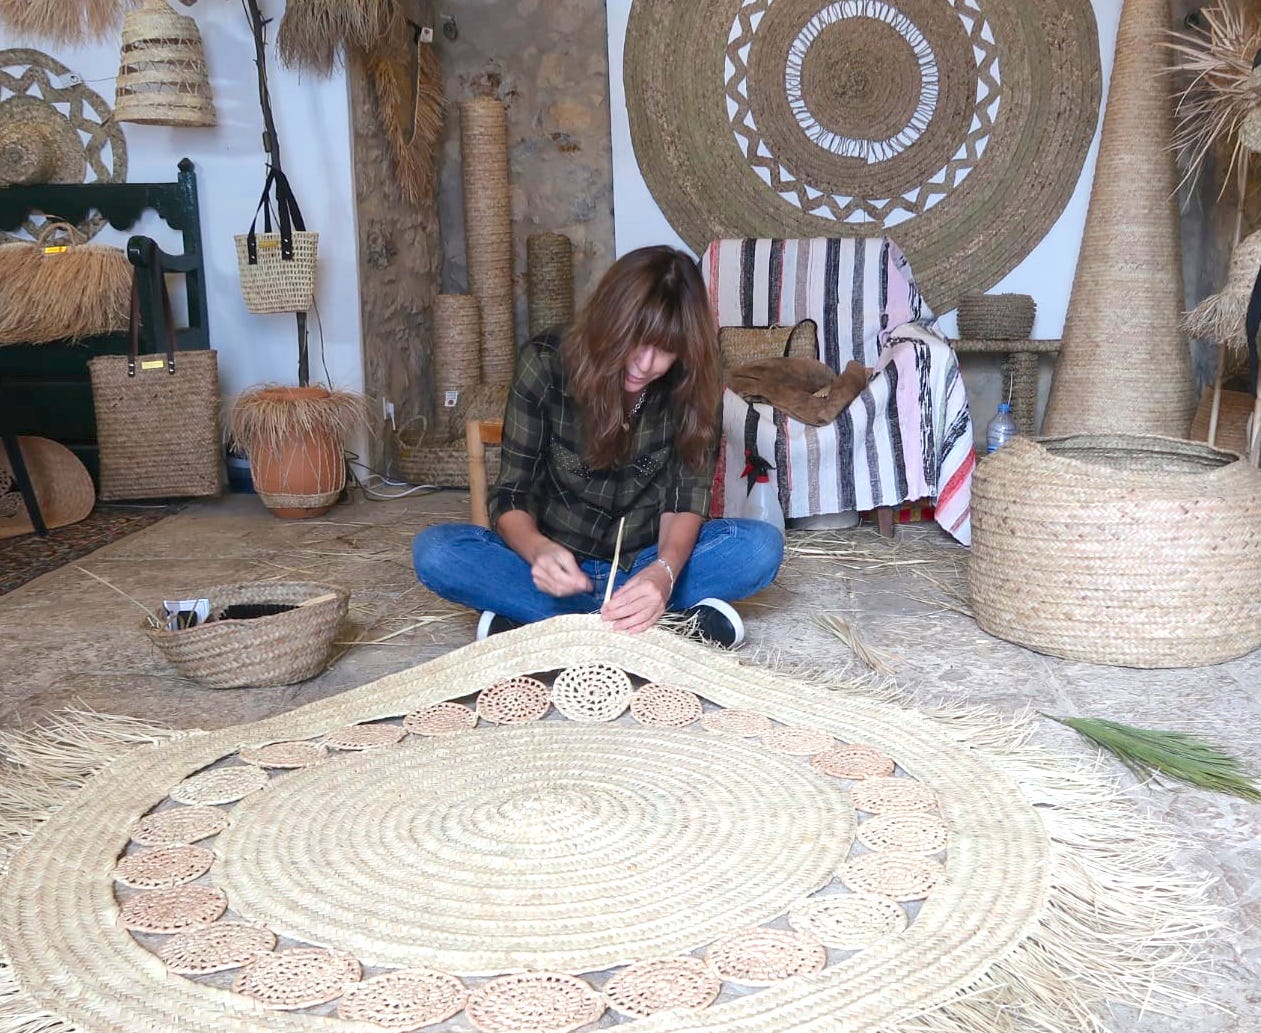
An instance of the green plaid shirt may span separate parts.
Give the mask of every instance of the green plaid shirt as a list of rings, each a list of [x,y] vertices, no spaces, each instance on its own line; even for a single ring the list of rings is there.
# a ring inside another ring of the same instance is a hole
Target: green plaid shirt
[[[640,549],[657,542],[662,512],[688,512],[708,516],[713,472],[713,456],[700,471],[685,468],[674,451],[674,425],[670,415],[669,375],[651,385],[634,425],[633,458],[625,465],[607,470],[591,470],[582,460],[582,440],[577,406],[569,394],[560,355],[560,334],[552,330],[525,343],[517,358],[516,371],[505,412],[500,475],[488,502],[492,528],[505,511],[523,509],[533,514],[542,534],[572,550],[580,558],[612,559],[619,520],[625,517],[620,566],[627,569]]]

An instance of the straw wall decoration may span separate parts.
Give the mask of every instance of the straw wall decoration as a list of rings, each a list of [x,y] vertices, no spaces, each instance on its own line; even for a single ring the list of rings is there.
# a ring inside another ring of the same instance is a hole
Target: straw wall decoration
[[[434,303],[434,333],[435,347],[434,362],[435,384],[440,412],[438,431],[449,438],[462,434],[463,428],[450,426],[446,419],[453,410],[447,407],[447,392],[462,392],[478,383],[480,376],[481,320],[478,299],[470,295],[438,294]]]
[[[8,978],[5,1029],[87,1033],[177,1029],[184,1033],[312,1033],[373,1028],[339,1021],[372,1015],[383,1029],[572,1030],[616,1026],[630,1033],[798,1033],[823,1030],[982,1033],[1021,1029],[1084,1033],[1102,1028],[1104,1003],[1181,1005],[1217,927],[1200,878],[1174,867],[1183,845],[1080,759],[1028,747],[1028,729],[991,713],[918,711],[842,683],[826,687],[775,674],[655,628],[634,636],[610,631],[595,614],[535,623],[255,724],[175,734],[100,715],[68,715],[34,732],[0,732],[0,752],[11,758],[0,818],[12,841],[0,890],[0,953]],[[629,679],[692,696],[695,708],[673,723],[640,706]],[[436,706],[464,697],[477,705],[444,730],[424,725]],[[179,850],[137,848],[180,811]],[[765,731],[728,735],[706,720],[728,714],[760,719]],[[258,955],[236,943],[241,920],[264,932]],[[863,770],[836,764],[836,753],[858,747],[869,761]],[[613,702],[592,674],[597,665],[622,681]],[[836,744],[814,762],[800,752],[807,742]],[[236,968],[223,979],[199,980],[180,973]],[[137,873],[165,885],[136,890]]]
[[[1184,437],[1196,404],[1188,345],[1182,327],[1184,291],[1175,157],[1172,149],[1173,111],[1165,84],[1168,48],[1163,45],[1169,16],[1166,0],[1124,0],[1091,199],[1042,433],[1047,434],[1129,432]]]
[[[80,45],[103,37],[116,27],[124,9],[130,6],[136,0],[0,0],[0,25],[16,36],[51,40],[62,45]]]
[[[828,0],[635,0],[630,13],[623,59],[631,138],[643,177],[667,219],[698,254],[712,239],[893,235],[912,262],[925,297],[938,312],[953,309],[962,291],[988,289],[1025,258],[1055,222],[1075,188],[1097,121],[1101,84],[1096,24],[1090,0],[846,0],[837,4]]]
[[[345,48],[368,51],[378,44],[390,29],[392,20],[401,16],[397,5],[391,0],[286,0],[277,35],[277,48],[281,61],[287,65],[308,68],[324,75],[331,73]]]
[[[557,233],[531,234],[527,239],[527,296],[529,319],[529,334],[533,336],[551,327],[568,325],[572,319],[574,310],[573,247],[568,237]]]
[[[443,82],[441,61],[434,45],[419,38],[396,5],[386,33],[363,53],[366,69],[372,81],[378,110],[394,160],[397,178],[405,200],[414,205],[433,194],[436,179],[435,164],[436,150],[443,123]]]
[[[481,378],[484,383],[506,383],[512,378],[515,354],[513,278],[513,252],[506,113],[499,99],[482,95],[461,103],[461,146],[463,165],[463,194],[469,290],[480,303],[482,331]]]
[[[144,0],[142,7],[128,13],[124,20],[119,70],[116,82],[115,119],[120,122],[191,127],[207,127],[216,125],[216,116],[200,33],[194,20],[172,10],[164,0]]]

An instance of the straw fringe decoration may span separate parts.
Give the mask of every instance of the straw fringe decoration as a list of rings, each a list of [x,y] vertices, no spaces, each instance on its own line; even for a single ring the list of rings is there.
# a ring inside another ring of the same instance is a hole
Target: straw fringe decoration
[[[17,36],[48,39],[62,45],[81,45],[104,37],[116,26],[125,9],[136,0],[0,0],[0,23]]]
[[[116,247],[85,243],[86,237],[72,225],[59,221],[48,221],[33,243],[20,242],[0,245],[0,344],[39,343],[61,340],[76,340],[101,334],[125,331],[129,323],[129,305],[133,270],[124,252]],[[64,240],[59,240],[55,234],[65,234]]]
[[[961,767],[936,773],[956,790],[943,795],[956,815],[985,824],[986,807],[998,802],[1006,811],[988,823],[1021,840],[1011,851],[997,850],[979,883],[1006,909],[990,926],[982,956],[965,957],[979,938],[933,907],[969,879],[962,869],[937,888],[916,921],[921,932],[890,947],[904,976],[889,979],[870,969],[857,993],[825,969],[802,986],[793,982],[726,1002],[722,1014],[641,1019],[644,1031],[842,1027],[890,1033],[982,1033],[1008,1028],[1098,1031],[1102,1024],[1094,1009],[1108,1000],[1148,1009],[1195,1000],[1187,981],[1205,974],[1197,952],[1220,929],[1221,909],[1206,903],[1206,882],[1171,868],[1182,844],[1135,808],[1099,771],[1028,745],[1028,723],[1009,723],[989,712],[956,708],[924,713],[853,692],[840,715],[814,715],[835,734],[857,729],[875,745],[896,752],[923,747]],[[470,685],[588,661],[615,663],[643,678],[697,685],[722,706],[760,706],[778,719],[811,717],[809,687],[653,630],[632,638],[603,630],[596,615],[560,618],[467,647],[421,666],[249,727],[183,735],[97,715],[73,714],[34,736],[5,732],[0,749],[14,766],[0,805],[0,824],[19,840],[61,843],[95,857],[110,848],[82,835],[83,818],[110,819],[153,795],[142,786],[190,772],[232,751],[240,738],[306,737],[348,721],[374,719],[466,694]],[[128,964],[126,999],[118,994],[117,971],[102,959],[143,951],[124,932],[102,921],[74,928],[109,940],[109,950],[77,950],[75,975],[82,992],[68,996],[47,981],[48,966],[72,947],[63,930],[12,921],[15,905],[29,910],[31,896],[91,880],[82,866],[66,863],[52,871],[34,855],[19,851],[9,858],[0,892],[1,934],[11,955],[0,966],[0,1029],[6,1033],[93,1033],[109,1028],[182,1028],[194,1033],[227,1029],[228,1018],[205,1002],[222,990],[167,978],[159,968]],[[240,1009],[230,1017],[234,1033],[303,1028],[302,1021]],[[994,797],[981,803],[964,786],[986,768],[1003,776],[985,780]],[[1026,865],[992,864],[1019,854],[1044,867],[1036,878]],[[109,908],[113,898],[88,894],[94,905]],[[915,980],[915,996],[900,992],[905,980]],[[883,958],[879,944],[866,957]]]
[[[478,96],[461,104],[461,150],[463,161],[463,189],[469,290],[480,303],[482,336],[481,359],[482,382],[488,384],[508,383],[512,379],[515,357],[514,301],[513,290],[513,249],[507,142],[507,120],[503,104],[496,97]]]
[[[414,206],[433,195],[436,179],[436,151],[443,124],[443,82],[441,61],[433,44],[417,40],[414,49],[407,43],[413,33],[400,8],[394,6],[388,30],[365,52],[366,69],[372,82],[379,112],[395,162],[399,184],[405,199]],[[413,57],[417,65],[414,83],[408,73]]]
[[[277,35],[277,46],[281,61],[288,66],[308,68],[327,76],[338,65],[339,51],[351,47],[365,51],[372,49],[389,30],[394,6],[392,0],[287,0]]]

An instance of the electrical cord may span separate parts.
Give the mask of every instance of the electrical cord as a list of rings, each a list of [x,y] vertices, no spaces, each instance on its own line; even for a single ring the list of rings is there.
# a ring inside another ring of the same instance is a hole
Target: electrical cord
[[[391,479],[362,462],[357,454],[347,451],[345,455],[348,473],[360,491],[364,493],[365,497],[375,501],[388,501],[422,493],[427,495],[442,490],[438,485],[412,485],[408,482]],[[380,487],[401,488],[405,490],[389,493],[380,491]],[[366,471],[368,476],[363,478],[355,469],[356,465]]]

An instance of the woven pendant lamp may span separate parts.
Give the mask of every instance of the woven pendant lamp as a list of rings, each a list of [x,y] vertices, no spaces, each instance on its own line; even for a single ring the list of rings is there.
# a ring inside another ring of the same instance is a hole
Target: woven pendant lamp
[[[192,127],[208,127],[216,124],[216,116],[200,33],[194,18],[174,12],[164,0],[145,0],[140,7],[128,13],[124,19],[119,72],[116,86],[115,121],[141,124]]]
[[[1042,434],[1050,436],[1111,431],[1184,437],[1195,405],[1188,346],[1181,328],[1184,303],[1175,159],[1171,148],[1173,114],[1168,92],[1164,38],[1169,16],[1167,0],[1124,0],[1091,200]]]

